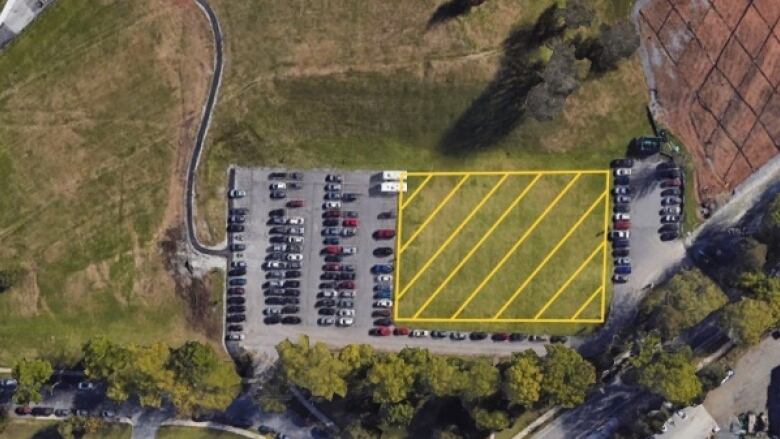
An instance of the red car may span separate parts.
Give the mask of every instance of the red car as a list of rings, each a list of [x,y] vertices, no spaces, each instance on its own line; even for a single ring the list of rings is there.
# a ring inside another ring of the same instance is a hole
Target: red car
[[[668,187],[677,187],[681,186],[682,182],[679,178],[674,178],[676,179],[670,179],[666,180],[661,183],[661,187],[665,188]]]
[[[337,210],[328,210],[323,213],[323,218],[337,218],[341,217],[341,211]]]
[[[286,205],[289,208],[299,208],[304,206],[304,204],[303,200],[291,200],[287,202]]]
[[[391,229],[379,229],[375,231],[373,235],[375,239],[390,239],[394,237],[395,235],[395,230]]]
[[[354,289],[355,287],[355,283],[352,281],[351,281],[347,280],[349,281],[344,281],[340,282],[337,286],[338,289]]]
[[[326,271],[340,271],[341,269],[341,265],[337,263],[328,263],[323,266],[323,270]]]
[[[494,341],[505,341],[509,339],[509,334],[505,333],[494,333],[491,338]]]
[[[358,220],[354,218],[347,218],[349,219],[345,219],[342,224],[343,224],[344,227],[357,227],[358,225]]]
[[[630,228],[631,224],[629,220],[620,220],[615,222],[614,227],[615,229],[620,230],[626,230]]]
[[[389,327],[376,327],[369,330],[369,334],[371,335],[378,336],[387,336],[391,335],[392,331]]]
[[[339,254],[341,253],[343,249],[341,246],[333,245],[329,245],[325,247],[325,253],[330,254]]]
[[[20,406],[15,409],[15,413],[18,415],[28,415],[32,413],[32,407],[26,406]]]
[[[397,327],[393,330],[393,334],[397,336],[405,336],[409,334],[409,329],[405,327]]]

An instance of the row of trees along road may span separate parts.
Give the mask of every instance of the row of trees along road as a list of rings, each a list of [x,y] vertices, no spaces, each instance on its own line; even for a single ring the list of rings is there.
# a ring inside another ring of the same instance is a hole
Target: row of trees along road
[[[547,356],[541,358],[531,350],[515,354],[509,359],[496,363],[484,358],[467,358],[437,355],[420,348],[405,348],[397,353],[378,353],[369,345],[349,345],[334,353],[321,343],[311,345],[304,335],[296,344],[286,340],[278,345],[279,360],[276,372],[259,394],[259,401],[266,410],[281,411],[285,409],[290,397],[285,387],[287,382],[307,390],[321,402],[348,408],[350,419],[357,419],[347,430],[347,434],[363,431],[370,435],[372,430],[407,429],[416,421],[424,421],[429,410],[439,403],[457,401],[468,415],[458,427],[478,431],[496,431],[508,427],[513,417],[526,409],[551,405],[571,407],[582,403],[588,390],[595,381],[595,368],[575,351],[560,345],[547,345]]]

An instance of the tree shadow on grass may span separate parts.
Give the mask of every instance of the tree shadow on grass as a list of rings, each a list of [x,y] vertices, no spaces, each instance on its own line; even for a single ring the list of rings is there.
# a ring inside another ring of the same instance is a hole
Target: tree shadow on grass
[[[495,145],[507,137],[523,120],[525,101],[531,88],[543,81],[540,73],[540,64],[533,60],[532,53],[551,37],[555,35],[555,31],[550,29],[548,18],[553,16],[556,8],[549,8],[534,26],[525,25],[515,28],[503,43],[503,54],[498,71],[489,85],[472,103],[447,131],[441,140],[439,146],[444,153],[455,155],[474,152]]]
[[[442,24],[459,16],[467,14],[474,7],[484,3],[485,0],[449,0],[438,7],[427,23],[427,30]]]

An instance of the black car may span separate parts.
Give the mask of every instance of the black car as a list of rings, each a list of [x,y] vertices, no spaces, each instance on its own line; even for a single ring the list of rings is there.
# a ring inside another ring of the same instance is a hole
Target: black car
[[[336,218],[328,218],[323,220],[323,226],[330,227],[338,227],[340,224],[340,220]]]
[[[555,335],[550,337],[550,342],[553,343],[564,343],[569,339],[565,336],[559,335]]]
[[[245,321],[247,317],[243,314],[235,314],[227,316],[226,321],[229,323],[240,323]]]
[[[229,209],[229,215],[240,215],[244,216],[248,214],[250,209],[246,208],[231,208],[233,209]]]
[[[340,243],[340,239],[337,237],[327,237],[323,239],[323,244],[326,245],[339,245]]]
[[[285,304],[285,298],[281,297],[270,297],[266,298],[264,303],[267,305],[281,305]]]
[[[384,257],[389,256],[393,254],[393,249],[390,247],[378,247],[380,248],[376,248],[373,252],[374,256],[379,257]]]
[[[273,172],[269,174],[269,179],[283,179],[287,178],[287,173],[285,172]]]
[[[318,313],[321,315],[324,315],[331,316],[336,314],[336,309],[334,308],[326,307],[318,309]]]
[[[435,330],[430,333],[431,338],[439,339],[448,337],[448,332]]]
[[[274,252],[267,254],[267,255],[265,259],[267,261],[283,261],[285,258],[285,254],[281,252]]]
[[[245,292],[244,288],[236,287],[232,287],[227,289],[227,291],[229,295],[241,295],[245,293]]]
[[[299,180],[297,181],[303,180],[303,173],[299,172],[292,172],[288,174],[288,178],[292,180]]]
[[[624,158],[622,159],[616,159],[611,161],[610,166],[613,168],[632,168],[634,163],[633,159],[629,158]]]
[[[285,280],[283,284],[285,288],[299,288],[300,286],[300,281],[296,280]]]
[[[286,210],[283,208],[279,208],[277,209],[272,210],[269,212],[269,216],[274,217],[282,217],[286,216]]]
[[[615,204],[613,207],[613,212],[616,213],[629,213],[630,209],[630,205],[628,204]]]
[[[669,189],[664,189],[661,193],[662,198],[663,197],[672,196],[678,196],[676,197],[682,196],[682,191],[678,188],[667,188]]]
[[[300,308],[297,306],[291,305],[287,305],[289,306],[284,306],[281,310],[282,315],[283,314],[295,314],[299,312]]]
[[[285,239],[286,237],[282,235],[274,235],[269,238],[269,241],[272,243],[285,243]]]
[[[283,297],[282,300],[282,304],[285,305],[298,305],[300,304],[300,300],[298,298],[294,297]]]
[[[258,432],[261,434],[265,435],[269,435],[276,432],[276,430],[269,426],[265,425],[260,425],[258,428]]]
[[[373,311],[371,316],[374,317],[390,317],[391,313],[391,309],[377,309]]]
[[[272,234],[282,234],[282,235],[286,233],[286,228],[284,227],[276,226],[269,228],[269,233]]]
[[[661,233],[660,237],[661,241],[671,241],[676,239],[680,237],[678,232],[663,232],[665,233]]]
[[[338,279],[341,280],[355,280],[357,275],[353,272],[341,272],[339,273],[338,274]]]
[[[285,289],[283,295],[287,297],[299,297],[301,293],[299,289]]]
[[[524,334],[518,333],[511,333],[509,336],[509,341],[516,342],[521,342],[526,340],[527,338],[528,337]]]
[[[301,319],[299,317],[295,316],[287,316],[283,318],[282,317],[281,323],[283,324],[294,325],[299,324],[301,323]]]
[[[298,270],[302,269],[303,264],[299,261],[291,261],[287,263],[287,268],[289,269]]]
[[[484,332],[471,332],[469,335],[469,339],[473,341],[483,340],[487,338],[488,334]]]
[[[301,253],[302,251],[302,246],[297,244],[288,244],[287,251],[289,253]]]
[[[269,325],[273,324],[277,324],[281,322],[282,320],[281,316],[279,315],[272,315],[267,317],[263,320],[265,324]]]
[[[342,196],[342,201],[349,202],[357,200],[358,196],[358,194],[354,193],[344,193]]]
[[[382,319],[377,319],[374,321],[374,325],[377,326],[390,326],[393,324],[392,319],[388,318],[380,318]]]
[[[342,196],[340,192],[329,192],[331,191],[327,192],[323,195],[324,200],[339,200],[343,197]]]
[[[228,272],[229,276],[242,276],[246,275],[247,271],[248,270],[244,267],[240,267],[232,269]]]
[[[301,183],[295,182],[290,182],[292,183],[288,183],[287,187],[292,190],[299,190],[303,188],[303,186]]]
[[[618,249],[614,249],[612,252],[612,256],[615,257],[625,257],[629,256],[630,252],[631,251],[627,248],[622,248]]]
[[[672,232],[679,233],[680,227],[679,228],[679,223],[670,223],[666,224],[663,224],[659,229],[659,233],[670,232]]]
[[[353,308],[354,306],[354,302],[355,301],[342,299],[343,300],[339,300],[337,305],[338,305],[339,308]]]
[[[612,244],[614,249],[615,248],[627,248],[630,246],[629,241],[628,239],[615,239]]]
[[[246,219],[244,216],[238,215],[228,216],[228,223],[232,223],[239,224],[245,223]]]
[[[243,225],[235,224],[229,224],[227,227],[227,231],[230,233],[237,233],[244,232],[245,229]]]
[[[247,283],[245,278],[234,278],[229,280],[229,285],[232,286],[243,286]]]
[[[319,308],[324,307],[332,307],[336,305],[336,301],[331,299],[324,299],[320,300],[315,303],[315,307]]]
[[[351,218],[358,218],[359,216],[359,212],[355,211],[346,211],[345,214],[346,217]]]
[[[615,186],[625,186],[630,184],[630,177],[628,176],[615,176],[613,180]]]
[[[265,291],[265,295],[270,296],[280,296],[284,294],[284,289],[277,287],[273,287],[271,288],[270,288]]]
[[[681,171],[678,169],[664,169],[666,170],[661,170],[657,172],[657,175],[661,178],[677,178],[681,177]]]
[[[325,272],[320,275],[320,279],[325,280],[334,280],[338,279],[338,273],[336,272],[328,271],[326,272]]]
[[[54,412],[55,416],[60,417],[66,417],[70,415],[71,413],[69,409],[56,409]]]
[[[300,278],[302,274],[301,271],[295,270],[289,270],[285,272],[285,277],[289,279],[290,278]]]
[[[233,252],[238,252],[246,250],[246,245],[244,244],[231,244],[230,246],[230,250]]]
[[[246,306],[242,305],[233,305],[227,307],[227,312],[230,313],[242,313],[246,312]]]
[[[328,255],[324,257],[324,261],[327,262],[341,262],[343,261],[343,257],[340,255]]]
[[[270,194],[271,199],[282,199],[286,198],[286,192],[281,190],[272,190]]]
[[[54,409],[49,407],[33,407],[32,410],[31,414],[34,416],[50,416],[54,413]]]
[[[230,304],[241,305],[245,303],[246,299],[243,297],[238,296],[240,297],[230,297],[227,299],[227,303]]]
[[[318,286],[319,289],[333,289],[336,287],[336,283],[334,282],[329,281],[327,282],[321,282]]]
[[[284,225],[285,221],[284,217],[270,217],[268,221],[267,220],[267,225]]]
[[[243,331],[243,327],[242,325],[234,324],[232,325],[228,325],[227,330],[233,332],[239,332]]]

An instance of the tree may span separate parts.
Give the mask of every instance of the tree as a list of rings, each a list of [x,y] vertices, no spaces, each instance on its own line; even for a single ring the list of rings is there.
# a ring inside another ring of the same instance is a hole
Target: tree
[[[18,382],[16,391],[14,395],[14,400],[19,404],[28,404],[31,402],[40,402],[42,399],[40,392],[41,387],[49,380],[53,371],[51,365],[48,361],[39,359],[30,360],[22,359],[17,362],[13,368],[12,373],[13,378]]]
[[[91,378],[97,380],[104,380],[110,383],[115,376],[121,371],[127,367],[130,361],[130,355],[127,349],[120,345],[112,342],[104,337],[98,337],[92,339],[85,344],[82,349],[84,355],[83,360],[86,375]]]
[[[420,371],[424,388],[429,392],[436,396],[441,397],[454,396],[460,393],[469,384],[464,373],[446,357],[436,355],[431,357],[426,368]]]
[[[349,371],[347,366],[332,354],[324,344],[318,342],[311,348],[307,337],[302,336],[297,345],[286,340],[277,345],[281,366],[286,378],[295,384],[310,391],[315,396],[330,400],[336,395],[344,397],[347,391],[347,385],[345,377]]]
[[[499,431],[505,429],[509,426],[509,419],[507,414],[500,410],[496,410],[492,411],[477,407],[472,412],[472,416],[478,428],[489,431]]]
[[[611,26],[602,26],[601,33],[598,38],[591,38],[584,41],[578,48],[578,57],[585,57],[591,60],[592,64],[592,69],[597,72],[605,72],[614,69],[620,60],[631,56],[639,46],[640,41],[639,36],[632,24],[626,20],[617,23]]]
[[[543,377],[540,360],[534,351],[528,350],[520,354],[514,356],[508,368],[504,371],[503,390],[505,396],[511,403],[520,405],[525,407],[529,407],[540,399],[541,384]]]
[[[208,376],[219,366],[220,360],[214,351],[210,346],[194,341],[189,341],[178,348],[170,349],[170,354],[166,367],[174,372],[176,378],[194,387],[198,387],[203,385]]]
[[[692,362],[692,354],[689,348],[673,353],[661,352],[654,356],[653,360],[638,371],[638,383],[651,391],[659,394],[669,401],[677,404],[688,405],[701,393],[702,386]]]
[[[380,405],[379,415],[382,420],[382,424],[388,427],[407,427],[414,417],[415,409],[412,405],[407,402],[395,403],[384,403]]]
[[[485,360],[478,360],[471,363],[465,374],[465,384],[462,393],[462,397],[467,400],[474,400],[488,397],[494,394],[498,391],[500,382],[500,374],[497,368],[492,364]]]
[[[778,194],[770,204],[762,219],[761,226],[761,236],[764,240],[772,245],[776,249],[780,248],[780,194]]]
[[[393,354],[388,354],[383,358],[375,362],[368,371],[367,380],[371,389],[371,395],[374,402],[379,403],[397,403],[405,400],[412,389],[415,381],[415,372],[414,368],[405,362],[399,355]]]
[[[343,347],[338,354],[338,359],[347,366],[351,374],[358,374],[364,372],[372,363],[375,359],[376,355],[373,346],[366,344],[353,344]]]
[[[104,426],[102,419],[95,417],[70,417],[58,424],[57,429],[58,434],[64,439],[80,438],[87,434],[94,434],[99,432]]]
[[[341,433],[340,438],[345,439],[373,439],[378,436],[374,434],[365,428],[360,420],[354,420],[344,428]]]
[[[748,298],[726,306],[720,323],[726,328],[730,338],[740,345],[746,346],[758,343],[763,333],[770,329],[776,320],[772,312],[763,302]]]
[[[595,381],[595,368],[574,350],[562,345],[546,345],[547,354],[543,360],[543,369],[542,390],[543,394],[551,403],[568,408],[573,407],[583,402],[588,389]]]

